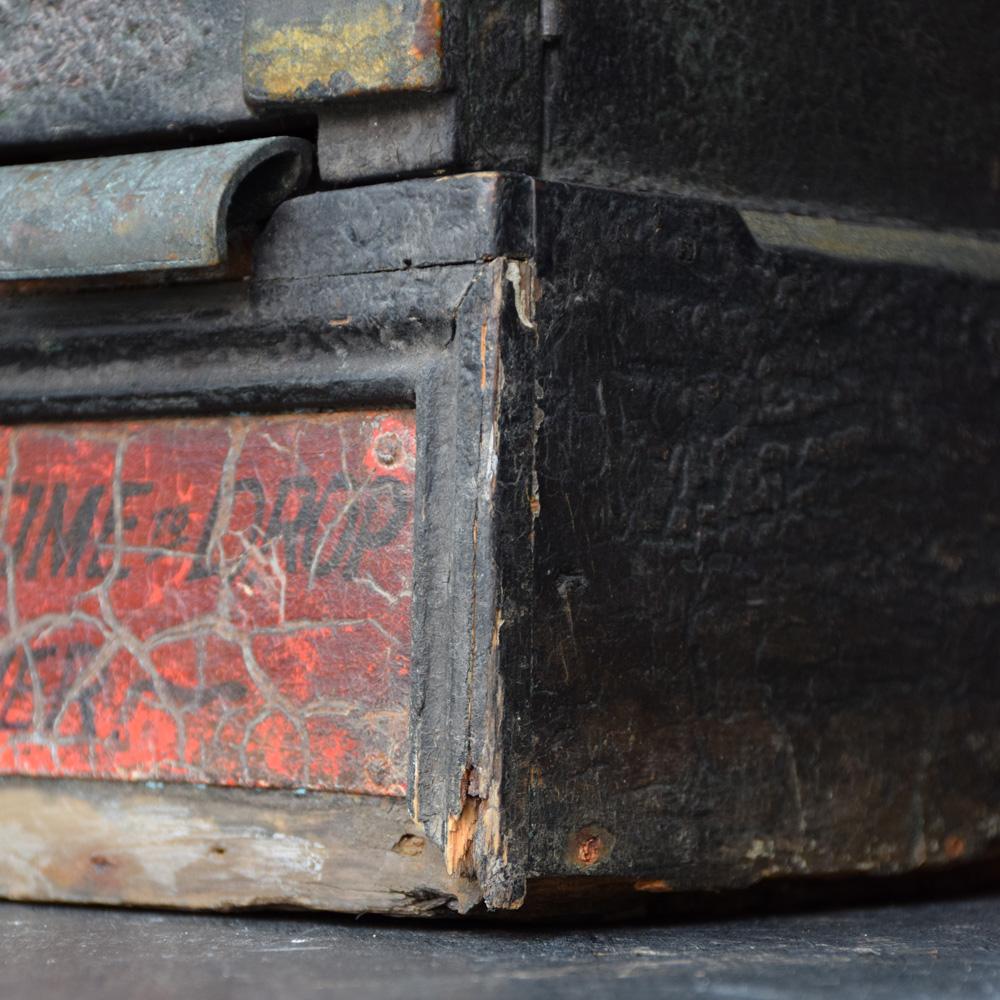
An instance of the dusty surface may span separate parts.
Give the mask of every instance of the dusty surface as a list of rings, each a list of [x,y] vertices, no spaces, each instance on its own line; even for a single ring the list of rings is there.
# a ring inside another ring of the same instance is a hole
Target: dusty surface
[[[407,922],[367,922],[264,917],[225,918],[8,905],[0,908],[0,992],[6,999],[113,1000],[140,995],[157,1000],[192,997],[217,998],[353,996],[358,997],[572,997],[757,998],[799,1000],[830,997],[900,998],[990,998],[1000,996],[1000,899],[967,901],[689,925],[553,930],[513,930]]]

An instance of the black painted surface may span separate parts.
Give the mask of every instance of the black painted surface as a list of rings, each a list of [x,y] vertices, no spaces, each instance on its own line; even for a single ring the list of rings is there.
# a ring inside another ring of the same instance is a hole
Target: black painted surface
[[[270,279],[370,273],[473,262],[500,256],[524,258],[533,251],[533,184],[529,178],[515,175],[473,174],[458,177],[412,180],[319,193],[289,201],[280,207],[272,225],[255,248],[255,265],[258,275]]]
[[[539,193],[538,429],[533,660],[505,665],[507,800],[527,801],[528,872],[655,876],[676,889],[731,885],[777,874],[900,870],[996,852],[1000,829],[1000,704],[998,580],[1000,552],[1000,289],[916,269],[844,265],[818,257],[760,251],[731,210],[695,202],[645,199],[546,184]],[[598,839],[599,858],[577,856],[580,837]]]
[[[331,105],[319,116],[319,171],[324,180],[337,185],[453,170],[490,170],[531,171],[537,169],[540,155],[543,111],[543,65],[537,0],[445,0],[443,42],[447,91],[443,96],[384,94],[363,102],[352,101]]]
[[[159,0],[153,3],[110,3],[105,0],[77,0],[42,4],[12,0],[0,7],[0,34],[4,49],[4,71],[0,78],[0,148],[55,142],[83,146],[112,138],[157,132],[164,136],[195,129],[219,131],[251,118],[242,94],[241,51],[244,3],[240,0]]]
[[[446,19],[461,19],[464,25],[465,47],[463,64],[454,68],[454,79],[462,81],[459,90],[460,134],[460,165],[466,169],[483,170],[498,169],[533,172],[538,168],[542,134],[543,106],[543,67],[539,17],[539,0],[477,0],[460,2],[445,0]]]
[[[5,905],[0,908],[0,992],[6,1000],[117,1000],[141,995],[159,1000],[283,997],[293,1000],[330,995],[366,998],[456,997],[539,998],[592,996],[778,1000],[861,997],[873,1000],[975,999],[1000,997],[1000,905],[996,899],[979,900],[694,924],[580,929],[515,930],[478,926],[375,923],[268,916],[238,918]]]
[[[630,0],[614,4],[559,2],[560,37],[549,66],[545,175],[605,186],[711,191],[735,197],[845,206],[841,211],[904,217],[973,228],[1000,226],[1000,162],[997,151],[1000,81],[993,69],[996,36],[1000,33],[1000,8],[990,0],[961,0],[953,5],[910,0],[888,3],[779,0],[764,4],[750,0]]]

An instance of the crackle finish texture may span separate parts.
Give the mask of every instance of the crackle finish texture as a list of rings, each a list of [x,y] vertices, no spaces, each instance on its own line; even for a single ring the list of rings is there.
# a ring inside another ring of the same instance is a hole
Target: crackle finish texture
[[[892,215],[972,228],[1000,226],[1000,161],[996,141],[1000,107],[1000,80],[995,71],[995,40],[1000,30],[1000,7],[991,0],[941,4],[912,0],[878,3],[855,0],[838,4],[785,0],[764,4],[748,0],[628,0],[621,4],[561,2],[558,39],[548,74],[546,176],[600,185],[708,191],[739,197],[837,205],[869,214]]]
[[[652,200],[547,184],[539,189],[538,313],[534,659],[506,664],[503,689],[508,723],[507,800],[528,803],[529,870],[626,874],[658,879],[660,890],[741,884],[771,875],[844,871],[893,871],[988,854],[1000,838],[1000,675],[996,663],[1000,634],[1000,289],[918,269],[852,265],[758,249],[732,210],[681,200]]]
[[[0,430],[3,501],[0,517],[4,572],[0,583],[0,773],[44,776],[149,779],[406,794],[415,431],[412,410],[329,415],[22,426]]]
[[[337,183],[443,169],[521,169],[552,179],[629,189],[691,193],[831,211],[840,216],[888,216],[959,228],[1000,228],[999,78],[993,67],[1000,8],[990,0],[966,0],[950,5],[904,0],[882,3],[779,0],[764,5],[748,0],[625,0],[617,4],[540,0],[293,0],[281,5],[262,0],[130,0],[0,0],[0,38],[9,39],[0,73],[0,146],[29,161],[56,157],[41,144],[57,144],[61,152],[138,137],[238,137],[287,130],[307,135],[321,109],[320,175]],[[360,96],[375,99],[368,109],[352,104]]]

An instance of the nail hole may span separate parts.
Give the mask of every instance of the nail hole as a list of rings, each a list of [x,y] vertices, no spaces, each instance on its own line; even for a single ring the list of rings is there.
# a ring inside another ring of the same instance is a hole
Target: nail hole
[[[394,853],[409,857],[419,856],[423,852],[426,842],[424,837],[418,835],[404,834],[392,849]]]

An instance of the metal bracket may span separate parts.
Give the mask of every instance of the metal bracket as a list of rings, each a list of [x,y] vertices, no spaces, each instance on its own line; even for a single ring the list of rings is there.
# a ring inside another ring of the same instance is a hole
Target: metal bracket
[[[0,281],[216,268],[225,262],[232,232],[264,220],[280,202],[302,189],[311,172],[312,146],[302,139],[272,138],[193,148],[0,168]]]

